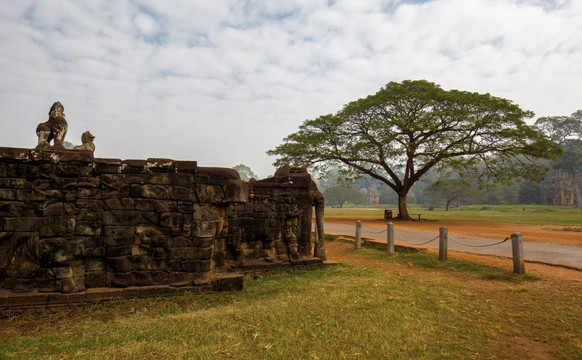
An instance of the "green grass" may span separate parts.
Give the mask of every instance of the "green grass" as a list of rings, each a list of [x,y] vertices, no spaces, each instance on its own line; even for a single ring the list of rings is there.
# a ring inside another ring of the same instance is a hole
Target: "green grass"
[[[511,271],[500,267],[486,265],[464,260],[452,259],[442,262],[438,260],[438,256],[425,249],[404,248],[399,250],[392,256],[385,256],[386,245],[378,242],[369,242],[365,241],[361,249],[354,253],[354,256],[377,260],[384,262],[425,269],[437,269],[446,270],[454,276],[456,274],[474,275],[492,280],[499,280],[519,283],[537,280],[536,276],[532,274],[521,275],[515,274]]]
[[[492,358],[513,359],[518,352],[526,358],[524,350],[516,346],[516,339],[540,343],[556,358],[582,358],[582,328],[578,322],[582,317],[582,295],[580,291],[530,277],[513,275],[507,270],[465,262],[452,261],[442,264],[435,260],[436,256],[425,253],[402,253],[392,257],[385,256],[381,249],[367,245],[351,255],[371,264],[299,268],[250,276],[241,292],[142,299],[66,309],[35,310],[7,319],[0,319],[0,359],[75,359],[80,358],[117,359],[173,359],[177,358],[210,359],[224,358],[245,359],[470,359]]]
[[[535,205],[525,205],[526,211],[523,211],[523,205],[476,205],[464,206],[461,212],[459,207],[448,210],[440,209],[431,210],[419,205],[409,205],[408,210],[410,214],[422,214],[421,218],[428,220],[458,220],[481,221],[524,224],[557,225],[568,227],[582,225],[582,210],[574,207],[566,207]],[[326,207],[325,216],[334,218],[359,219],[383,219],[384,209],[392,209],[395,217],[399,210],[391,205],[378,205],[362,207],[336,208]]]

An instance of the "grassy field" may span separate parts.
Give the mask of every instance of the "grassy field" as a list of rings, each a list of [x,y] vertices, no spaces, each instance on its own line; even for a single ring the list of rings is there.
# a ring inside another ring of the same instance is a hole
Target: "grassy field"
[[[518,354],[524,355],[534,344],[536,353],[564,359],[582,358],[582,291],[532,276],[514,275],[508,270],[461,261],[438,262],[436,256],[428,253],[402,252],[387,258],[383,251],[370,245],[348,254],[354,261],[338,265],[273,272],[249,277],[242,292],[143,299],[67,309],[35,310],[0,320],[0,359],[66,359],[87,358],[110,359],[168,359],[183,358],[206,359],[226,358],[239,359],[476,359],[490,358],[513,359]]]
[[[458,207],[448,211],[442,209],[428,210],[428,208],[417,205],[409,205],[409,214],[422,214],[421,219],[436,220],[465,220],[509,223],[550,225],[573,226],[582,225],[582,210],[574,207],[565,207],[534,205],[526,205],[523,212],[523,205],[476,205],[464,206],[462,212]],[[370,206],[337,208],[325,207],[325,217],[356,219],[383,219],[384,209],[392,209],[395,217],[398,212],[398,208],[391,205]]]

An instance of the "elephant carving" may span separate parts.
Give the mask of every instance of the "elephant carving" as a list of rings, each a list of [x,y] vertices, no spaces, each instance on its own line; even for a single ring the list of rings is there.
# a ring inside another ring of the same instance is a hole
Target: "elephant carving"
[[[316,183],[311,178],[307,172],[307,169],[303,167],[292,167],[289,165],[285,165],[276,171],[274,177],[276,178],[285,179],[290,183],[294,183],[294,177],[308,177],[309,183],[309,204],[316,209],[315,210],[316,239],[314,245],[313,256],[326,260],[325,247],[324,228],[323,221],[324,217],[325,201],[323,194],[319,191]]]

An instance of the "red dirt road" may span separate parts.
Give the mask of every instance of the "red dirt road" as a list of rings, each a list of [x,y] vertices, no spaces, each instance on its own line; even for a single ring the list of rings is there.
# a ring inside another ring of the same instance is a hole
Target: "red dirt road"
[[[562,227],[558,226],[514,224],[468,221],[393,221],[397,229],[413,230],[431,232],[438,234],[438,229],[444,225],[448,228],[450,234],[481,237],[501,240],[510,235],[515,231],[522,232],[525,241],[552,243],[573,246],[582,247],[582,233],[578,232],[562,231]],[[555,266],[532,263],[526,263],[526,271],[542,276],[547,279],[570,280],[578,284],[582,283],[582,271]],[[513,263],[507,259],[496,256],[481,255],[449,250],[449,257],[512,269]],[[385,229],[387,221],[383,220],[365,220],[366,227],[370,227],[378,229]],[[337,253],[336,245],[329,246],[328,259],[339,261],[346,260]],[[355,220],[331,218],[326,217],[325,222],[351,225],[355,224]]]
[[[582,247],[582,232],[563,231],[563,226],[542,225],[512,224],[492,222],[483,222],[459,220],[457,221],[434,221],[430,220],[424,221],[401,221],[393,220],[395,226],[400,229],[433,232],[437,234],[440,227],[445,226],[448,228],[450,234],[482,237],[502,240],[516,231],[522,233],[524,240],[532,242],[545,242],[565,245]],[[386,220],[365,220],[366,225],[381,228],[386,228]],[[355,220],[331,218],[326,217],[324,221],[329,222],[345,224],[355,224]]]

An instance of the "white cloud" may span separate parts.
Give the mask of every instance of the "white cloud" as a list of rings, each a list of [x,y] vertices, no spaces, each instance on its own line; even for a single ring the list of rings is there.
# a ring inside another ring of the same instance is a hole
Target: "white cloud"
[[[45,0],[9,2],[0,8],[0,104],[5,115],[0,130],[0,145],[30,147],[35,145],[35,124],[45,120],[50,104],[57,99],[64,103],[69,125],[68,140],[78,143],[81,132],[90,129],[96,136],[97,156],[129,158],[158,156],[197,160],[205,166],[232,166],[242,162],[263,176],[273,172],[265,151],[275,146],[305,119],[339,110],[346,103],[374,92],[390,81],[424,78],[448,88],[484,92],[508,98],[540,115],[568,114],[582,107],[579,97],[582,80],[582,2],[575,0],[542,0],[324,1],[186,1],[150,0],[138,2],[85,2]]]

